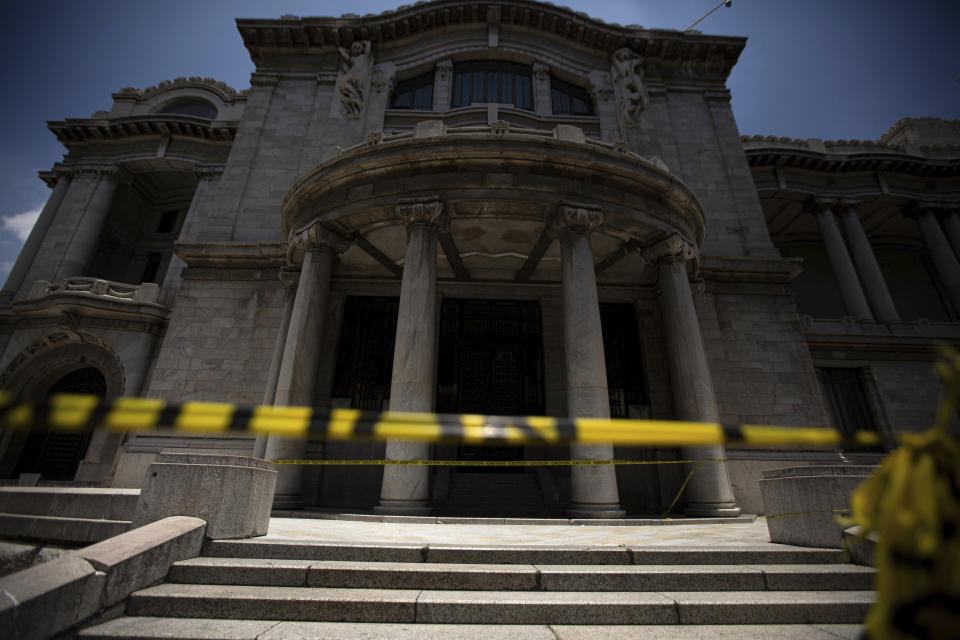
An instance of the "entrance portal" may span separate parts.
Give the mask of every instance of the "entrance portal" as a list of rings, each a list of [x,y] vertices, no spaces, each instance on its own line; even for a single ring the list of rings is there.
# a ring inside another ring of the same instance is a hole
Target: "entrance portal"
[[[437,411],[444,413],[471,413],[493,415],[541,415],[544,411],[541,322],[539,302],[533,301],[446,299],[442,304],[440,324]],[[523,447],[483,447],[463,446],[458,448],[458,459],[463,460],[524,460]],[[522,472],[522,467],[480,467],[466,469]]]

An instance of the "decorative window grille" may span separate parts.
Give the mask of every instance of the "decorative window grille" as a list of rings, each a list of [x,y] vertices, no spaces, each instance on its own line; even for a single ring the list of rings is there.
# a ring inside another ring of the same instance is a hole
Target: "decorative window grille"
[[[452,108],[463,107],[475,103],[492,103],[511,104],[517,108],[529,110],[533,110],[531,71],[529,66],[516,63],[497,61],[475,61],[454,64],[453,75]]]

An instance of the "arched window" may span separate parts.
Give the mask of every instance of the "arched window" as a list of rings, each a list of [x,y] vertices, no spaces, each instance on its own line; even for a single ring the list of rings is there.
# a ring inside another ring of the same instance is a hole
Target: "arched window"
[[[554,115],[593,115],[592,101],[587,91],[581,87],[565,82],[551,76],[551,87],[552,109]]]
[[[390,107],[398,109],[433,110],[433,95],[434,73],[430,72],[426,74],[399,82],[393,92]]]
[[[455,64],[453,70],[452,108],[467,106],[473,103],[492,103],[511,104],[516,107],[529,110],[533,109],[531,74],[529,66],[515,63],[496,61],[476,61]]]
[[[175,100],[163,106],[158,113],[180,115],[185,115],[203,118],[211,120],[216,119],[218,112],[217,108],[208,101],[198,98],[188,98],[180,100]]]

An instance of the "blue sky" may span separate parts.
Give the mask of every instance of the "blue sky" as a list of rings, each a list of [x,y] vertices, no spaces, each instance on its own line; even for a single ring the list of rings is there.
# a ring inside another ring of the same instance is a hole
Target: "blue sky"
[[[110,94],[126,86],[144,88],[175,77],[196,75],[216,78],[240,90],[248,87],[253,67],[234,25],[234,17],[329,16],[350,12],[362,15],[395,8],[399,3],[377,0],[330,1],[176,0],[85,0],[81,2],[8,0],[4,4],[4,36],[0,42],[4,91],[0,106],[0,280],[4,279],[50,190],[37,178],[37,171],[49,169],[63,154],[63,148],[46,128],[45,121],[87,116],[112,104]],[[953,0],[733,0],[732,8],[721,8],[697,27],[707,33],[748,36],[748,44],[729,80],[735,114],[741,133],[831,139],[875,139],[902,116],[960,118],[960,2]],[[604,21],[683,30],[719,0],[576,0],[562,3]]]

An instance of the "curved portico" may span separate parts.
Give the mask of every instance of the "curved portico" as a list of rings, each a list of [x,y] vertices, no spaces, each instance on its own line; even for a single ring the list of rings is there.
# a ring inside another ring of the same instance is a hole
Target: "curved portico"
[[[371,136],[366,143],[342,151],[299,180],[284,200],[282,215],[283,233],[294,238],[303,229],[322,228],[326,234],[354,243],[340,258],[365,262],[370,268],[402,275],[390,399],[392,410],[432,411],[434,407],[437,333],[437,278],[482,283],[534,281],[559,284],[562,289],[567,413],[576,417],[610,417],[595,273],[616,264],[638,276],[656,272],[662,294],[661,303],[669,351],[697,360],[690,371],[671,372],[677,409],[688,419],[718,415],[684,264],[695,259],[704,235],[703,213],[690,190],[655,159],[645,159],[620,147],[586,139],[579,129],[562,125],[551,131],[512,129],[505,123],[448,130],[441,122],[423,122],[411,133],[391,137]],[[574,468],[571,479],[571,513],[577,517],[621,517],[615,471],[611,466]],[[386,466],[378,512],[414,514],[430,511],[427,467]],[[729,514],[734,502],[724,467],[706,482],[694,483],[688,498],[701,513]],[[390,442],[387,447],[387,458],[427,458],[428,446]],[[573,447],[574,458],[612,459],[612,446]],[[559,261],[540,263],[555,239],[559,241]],[[308,307],[295,302],[291,326],[303,326],[296,309]],[[685,248],[671,253],[655,249],[666,244]],[[304,281],[314,272],[302,272],[299,290],[310,288]],[[290,332],[285,354],[297,354],[288,342],[297,334]],[[281,363],[281,371],[295,370]]]

